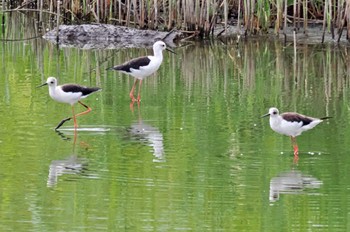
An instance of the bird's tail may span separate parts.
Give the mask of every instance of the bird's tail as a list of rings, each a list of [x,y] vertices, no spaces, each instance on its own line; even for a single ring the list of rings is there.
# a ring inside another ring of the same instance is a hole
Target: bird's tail
[[[324,120],[329,119],[334,117],[331,116],[328,116],[320,118],[322,120]]]

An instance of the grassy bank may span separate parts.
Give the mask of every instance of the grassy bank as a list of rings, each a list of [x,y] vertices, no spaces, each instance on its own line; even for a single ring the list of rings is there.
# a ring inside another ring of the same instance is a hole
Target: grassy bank
[[[223,26],[223,34],[228,25],[235,25],[247,34],[263,34],[272,28],[275,34],[282,33],[288,27],[293,27],[297,30],[307,32],[309,26],[314,24],[323,25],[323,32],[330,31],[336,40],[337,34],[341,34],[345,26],[350,36],[350,16],[350,4],[343,0],[316,1],[296,0],[213,0],[67,0],[59,1],[55,0],[7,1],[2,0],[2,11],[35,11],[51,14],[53,19],[58,19],[57,23],[73,24],[90,22],[95,23],[106,23],[146,29],[170,30],[175,29],[181,30],[193,36],[209,37],[218,26]]]

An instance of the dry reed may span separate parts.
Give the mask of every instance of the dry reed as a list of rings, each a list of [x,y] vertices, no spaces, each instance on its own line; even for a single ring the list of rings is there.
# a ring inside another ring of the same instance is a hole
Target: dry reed
[[[23,0],[16,1],[2,1],[3,12],[17,10],[37,10],[42,20],[41,14],[45,12],[51,12],[54,17],[60,16],[58,24],[70,24],[86,22],[97,23],[108,23],[146,29],[168,30],[177,29],[204,38],[213,34],[214,30],[221,27],[224,32],[231,25],[237,25],[237,29],[243,28],[244,34],[257,34],[264,33],[273,28],[275,34],[285,33],[286,27],[293,27],[298,33],[303,27],[303,32],[307,34],[309,23],[318,24],[323,28],[323,32],[329,32],[334,33],[334,28],[338,28],[338,35],[341,35],[343,28],[347,27],[347,38],[350,38],[350,2],[343,0],[331,1],[333,0],[319,1],[295,0],[291,1],[285,0],[164,0],[66,0],[59,1],[53,0],[27,1]]]

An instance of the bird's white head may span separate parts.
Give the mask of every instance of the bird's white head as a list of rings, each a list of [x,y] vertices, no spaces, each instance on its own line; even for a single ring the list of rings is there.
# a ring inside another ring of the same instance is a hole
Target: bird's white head
[[[45,85],[48,85],[50,87],[56,87],[57,85],[57,79],[54,77],[48,77],[47,81],[44,83],[36,87],[41,87]]]
[[[166,49],[166,44],[162,41],[158,41],[154,43],[153,46],[153,50],[162,51]]]
[[[271,108],[270,108],[268,113],[262,116],[263,117],[267,117],[268,116],[273,117],[277,117],[279,114],[279,112],[277,108],[273,107]]]
[[[46,82],[47,85],[52,86],[57,86],[57,79],[54,77],[48,77],[47,81]]]
[[[166,49],[167,50],[175,54],[177,54],[174,51],[167,47],[165,43],[162,41],[158,41],[154,43],[153,46],[154,53],[161,52]]]

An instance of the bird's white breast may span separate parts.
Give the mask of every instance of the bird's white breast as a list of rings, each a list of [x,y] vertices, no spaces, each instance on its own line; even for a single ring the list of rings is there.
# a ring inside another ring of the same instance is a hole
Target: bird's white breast
[[[279,117],[270,117],[270,125],[273,130],[278,133],[289,136],[293,136],[294,137],[299,135],[303,132],[309,130],[313,128],[317,125],[323,121],[319,119],[315,119],[308,124],[309,125],[305,125],[300,121],[301,122],[293,121],[294,122],[283,120],[282,116],[277,116]]]
[[[146,66],[142,66],[138,69],[130,69],[132,73],[133,76],[138,79],[142,79],[146,77],[151,75],[158,70],[162,62],[163,58],[162,56],[154,57],[156,56],[149,56],[147,57],[151,60],[150,63]]]
[[[301,129],[303,124],[302,122],[291,122],[284,120],[283,120],[281,116],[280,116],[273,118],[271,116],[270,121],[270,125],[272,129],[273,130],[278,133],[289,136],[293,136],[294,137],[300,135],[304,130]]]
[[[74,92],[64,92],[59,85],[58,87],[49,88],[49,94],[51,98],[59,102],[73,104],[77,102],[78,102],[82,95],[82,93],[80,92],[72,93]]]

